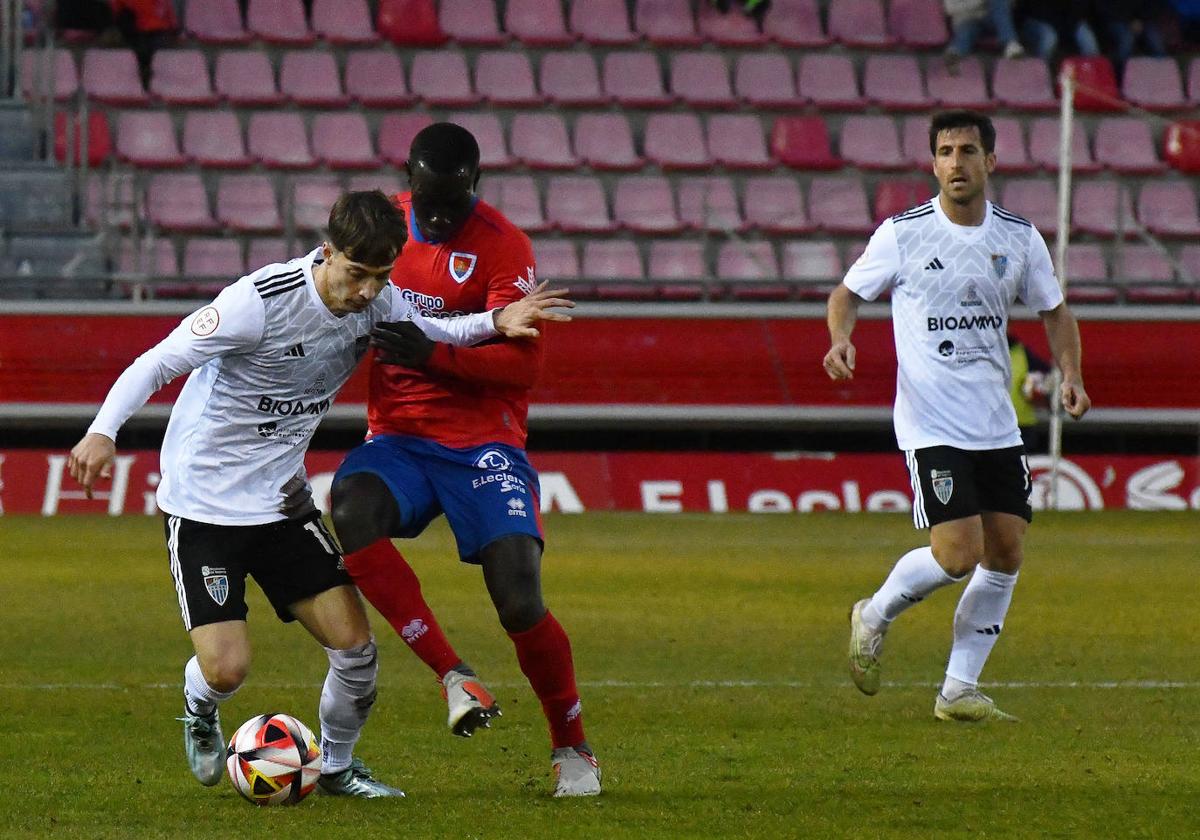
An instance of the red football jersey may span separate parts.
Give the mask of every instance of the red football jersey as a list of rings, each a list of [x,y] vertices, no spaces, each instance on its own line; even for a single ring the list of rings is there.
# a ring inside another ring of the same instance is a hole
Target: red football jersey
[[[472,347],[454,347],[440,342],[423,370],[371,362],[368,405],[369,434],[404,434],[430,439],[449,447],[464,448],[494,442],[524,447],[529,393],[543,364],[541,339],[498,339]],[[414,223],[409,192],[393,198],[409,220],[409,238],[396,262],[390,278],[404,297],[425,315],[442,316],[480,312],[504,306],[530,293],[535,285],[535,263],[529,238],[493,207],[478,199],[468,220],[450,241],[436,243],[425,241]]]

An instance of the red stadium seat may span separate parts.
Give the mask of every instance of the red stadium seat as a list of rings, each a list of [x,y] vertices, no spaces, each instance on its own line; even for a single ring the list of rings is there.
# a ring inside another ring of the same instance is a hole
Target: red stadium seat
[[[817,0],[775,0],[765,15],[763,22],[763,34],[776,43],[786,47],[814,48],[826,46],[831,42],[822,28]]]
[[[660,240],[652,242],[650,246],[648,276],[654,279],[664,281],[701,280],[709,276],[702,242],[687,240]]]
[[[163,49],[155,52],[153,57],[150,92],[169,105],[211,105],[217,101],[217,95],[213,89],[207,61],[202,51],[191,49]]]
[[[1200,59],[1194,57],[1188,65],[1187,78],[1187,96],[1190,105],[1195,106],[1200,104]]]
[[[1183,81],[1176,59],[1172,57],[1163,58],[1136,56],[1126,62],[1122,87],[1124,98],[1135,105],[1152,110],[1172,110],[1186,107],[1187,103],[1184,96]]]
[[[280,67],[279,82],[280,92],[298,105],[310,107],[343,107],[350,101],[343,90],[336,62],[330,52],[304,51],[292,51],[284,53]]]
[[[1149,125],[1145,120],[1135,117],[1108,117],[1100,120],[1095,133],[1095,154],[1096,162],[1123,174],[1153,174],[1163,171],[1167,166],[1157,158],[1154,142]]]
[[[922,170],[931,170],[933,161],[933,156],[929,146],[929,118],[922,116],[908,116],[903,119],[901,130],[901,152],[904,158],[910,165]]]
[[[743,204],[746,222],[751,226],[767,233],[778,234],[795,234],[811,232],[814,228],[805,207],[799,184],[793,176],[761,176],[747,179],[744,185]]]
[[[481,193],[483,200],[499,210],[515,225],[527,233],[544,231],[550,229],[551,225],[546,219],[542,209],[541,199],[534,179],[526,175],[514,176],[489,176],[481,181]]]
[[[1164,157],[1171,167],[1181,172],[1190,173],[1200,172],[1200,121],[1179,121],[1168,126],[1164,134]]]
[[[159,228],[176,231],[210,231],[218,226],[209,209],[208,199],[203,182],[198,174],[186,173],[182,174],[162,174],[154,176],[147,185],[146,206],[148,221]]]
[[[611,232],[617,227],[610,216],[603,187],[598,179],[585,176],[564,176],[551,178],[547,184],[546,207],[548,220],[565,232]]]
[[[180,153],[171,116],[167,111],[129,111],[120,113],[117,119],[117,137],[116,150],[119,159],[135,166],[147,168],[172,168],[181,166],[186,163],[186,158]]]
[[[1200,216],[1197,211],[1197,201],[1191,185],[1186,181],[1150,181],[1142,187],[1137,204],[1137,214],[1140,221],[1153,233],[1160,236],[1195,238],[1200,235]]]
[[[887,20],[889,33],[903,46],[921,49],[941,48],[950,39],[942,6],[937,0],[892,0],[889,6]]]
[[[216,208],[217,218],[224,225],[233,230],[251,232],[267,232],[280,230],[282,226],[275,194],[270,178],[264,175],[227,175],[222,177],[218,185]]]
[[[535,88],[533,72],[528,56],[522,52],[506,51],[482,52],[475,60],[475,89],[489,104],[504,106],[522,106],[541,105],[543,100]]]
[[[1111,63],[1106,57],[1100,56],[1093,57],[1073,56],[1063,59],[1059,74],[1072,73],[1076,81],[1075,106],[1077,110],[1099,112],[1120,110],[1124,107],[1117,86],[1115,73]]]
[[[598,170],[630,171],[642,168],[645,160],[635,152],[631,129],[627,118],[621,113],[583,114],[576,120],[574,136],[576,153],[582,162]]]
[[[241,129],[236,114],[229,110],[194,110],[186,113],[183,131],[183,150],[186,155],[200,165],[227,168],[245,168],[253,163],[247,152]]]
[[[551,113],[521,113],[514,116],[510,124],[512,154],[532,169],[576,169],[579,163],[571,148],[566,126],[561,116]]]
[[[458,124],[469,131],[475,138],[478,143],[481,155],[480,164],[485,170],[511,167],[516,162],[509,152],[507,143],[498,116],[492,113],[476,112],[465,113],[461,112],[448,115],[448,121]]]
[[[286,112],[259,112],[251,115],[248,127],[248,149],[251,156],[268,168],[285,169],[308,169],[316,166],[317,162],[311,153],[306,128],[301,114]]]
[[[840,281],[843,271],[841,260],[835,242],[824,240],[805,240],[784,243],[782,250],[782,275],[784,279],[794,281],[836,283]]]
[[[769,53],[739,55],[735,68],[735,94],[748,104],[757,108],[785,110],[799,108],[804,101],[797,93],[790,62],[786,56]]]
[[[722,46],[743,47],[759,45],[766,42],[767,38],[759,30],[755,22],[742,14],[734,13],[721,13],[709,3],[700,3],[697,15],[697,30],[705,40]]]
[[[1060,121],[1056,118],[1036,118],[1030,127],[1029,152],[1032,162],[1051,171],[1057,171],[1059,167]],[[1084,126],[1081,122],[1075,122],[1072,132],[1072,171],[1086,173],[1099,171],[1100,165],[1093,159]]]
[[[890,110],[926,110],[932,107],[933,103],[926,93],[924,81],[916,57],[908,55],[874,55],[867,58],[864,72],[863,87],[864,96],[882,108]]]
[[[547,279],[556,282],[577,280],[580,276],[580,268],[578,255],[574,242],[569,240],[542,239],[532,241],[534,254],[537,264],[537,276],[541,279]]]
[[[1125,286],[1125,297],[1130,303],[1182,304],[1190,301],[1193,292],[1190,288],[1177,283],[1175,270],[1169,258],[1157,246],[1142,244],[1126,244],[1116,249],[1113,272],[1115,280]]]
[[[245,30],[237,0],[188,0],[184,23],[185,30],[202,43],[224,45],[236,45],[248,43],[252,36]]]
[[[635,243],[627,239],[585,242],[583,247],[582,276],[589,279],[604,280],[644,280],[645,274],[641,256]]]
[[[1055,110],[1059,107],[1051,83],[1048,65],[1043,59],[1030,57],[1013,59],[1000,58],[994,63],[993,93],[996,100],[1006,108],[1022,110]]]
[[[565,46],[574,42],[575,36],[567,31],[561,3],[556,0],[508,0],[505,10],[505,30],[525,44],[531,46]]]
[[[247,249],[247,266],[250,271],[255,271],[265,266],[287,262],[296,255],[291,252],[286,239],[275,237],[258,237],[250,239]],[[304,246],[298,246],[295,250],[299,250]]]
[[[839,150],[841,158],[863,169],[906,169],[908,165],[902,154],[895,124],[890,116],[848,116],[843,122]]]
[[[1130,192],[1117,181],[1086,181],[1074,186],[1072,197],[1072,222],[1074,231],[1104,237],[1112,237],[1120,234],[1128,238],[1136,232]]]
[[[174,243],[171,238],[161,238],[148,235],[139,241],[132,238],[126,238],[122,240],[117,257],[117,269],[119,274],[148,276],[156,278],[171,279],[177,277],[180,272],[179,262]]]
[[[312,28],[320,39],[337,45],[360,45],[377,43],[380,39],[372,24],[367,0],[313,0],[311,14]]]
[[[708,150],[699,117],[691,113],[650,114],[646,122],[644,147],[647,158],[665,169],[700,169],[710,167],[713,162]]]
[[[831,0],[828,9],[828,32],[831,37],[847,46],[871,49],[891,48],[895,42],[885,25],[882,0]]]
[[[718,250],[716,275],[719,280],[728,283],[733,297],[740,299],[769,300],[779,300],[787,298],[790,290],[787,285],[781,282],[781,275],[773,246],[770,242],[756,241],[730,241],[722,244]]]
[[[132,225],[134,218],[134,210],[136,203],[135,174],[130,171],[111,171],[96,173],[89,179],[84,209],[84,218],[91,225],[98,227],[116,227],[127,230]]]
[[[144,105],[149,101],[140,78],[136,59],[132,50],[118,49],[92,49],[85,50],[82,66],[82,88],[89,98],[110,105]]]
[[[732,108],[736,103],[730,83],[729,70],[722,54],[702,52],[686,52],[673,55],[670,62],[670,90],[687,105],[696,108]]]
[[[663,176],[626,176],[618,179],[613,196],[614,220],[623,227],[636,233],[675,233],[681,231],[683,226],[679,218],[670,182]]]
[[[365,107],[386,108],[404,107],[412,103],[413,98],[408,88],[402,64],[395,50],[388,48],[357,50],[348,51],[345,68],[345,85],[347,95]]]
[[[959,61],[957,72],[953,75],[948,72],[944,61],[940,56],[929,59],[926,63],[926,80],[929,97],[942,109],[963,108],[985,111],[990,110],[994,107],[994,103],[988,92],[982,64],[976,56],[966,56]]]
[[[310,175],[296,178],[292,185],[292,204],[291,209],[292,219],[297,229],[309,231],[322,231],[327,227],[330,210],[342,193],[342,187],[337,177],[328,175]]]
[[[391,165],[402,168],[407,160],[413,138],[424,128],[434,122],[430,115],[414,112],[400,114],[387,114],[380,121],[378,133],[378,146],[381,157]]]
[[[440,0],[439,23],[441,30],[453,40],[463,45],[482,46],[494,46],[507,42],[507,35],[500,31],[496,14],[496,6],[491,2],[479,2],[479,0]]]
[[[704,40],[697,31],[689,0],[637,0],[635,15],[635,29],[655,46],[693,46],[701,44]]]
[[[1117,288],[1110,284],[1106,257],[1103,246],[1097,243],[1073,244],[1068,252],[1067,263],[1067,300],[1071,303],[1116,303],[1120,296]]]
[[[658,108],[671,104],[674,98],[665,91],[661,73],[656,55],[646,52],[613,52],[604,57],[603,86],[605,93],[614,98],[619,104],[629,107]]]
[[[1181,250],[1179,257],[1181,268],[1181,281],[1195,286],[1200,283],[1200,245],[1194,244],[1186,244]]]
[[[708,147],[712,156],[718,163],[732,169],[767,169],[773,167],[774,163],[769,156],[761,124],[755,115],[715,115],[708,120]]]
[[[724,176],[709,176],[682,179],[678,185],[679,218],[689,229],[719,233],[744,230],[747,226],[741,214],[732,180]]]
[[[60,48],[54,49],[52,54],[45,48],[26,48],[22,55],[21,89],[25,100],[33,100],[40,90],[48,93],[57,101],[66,101],[76,94],[79,84],[78,72],[73,54],[69,50]],[[50,90],[52,76],[54,89]]]
[[[274,70],[266,53],[256,50],[224,51],[218,54],[215,65],[214,77],[217,92],[231,103],[238,105],[274,105],[285,101],[276,86]]]
[[[1057,192],[1056,185],[1046,178],[1035,178],[1031,179],[1008,179],[1004,185],[1001,205],[1004,209],[1030,220],[1045,236],[1053,236],[1058,230]]]
[[[998,117],[993,120],[996,136],[995,152],[997,160],[996,171],[1000,173],[1027,173],[1033,171],[1036,167],[1030,159],[1024,136],[1023,124],[1019,119],[1008,117]]]
[[[638,41],[639,35],[630,29],[628,13],[625,0],[588,0],[587,3],[571,3],[570,29],[586,43],[603,46],[626,45]]]
[[[110,129],[106,113],[101,110],[89,111],[87,123],[88,135],[87,161],[90,167],[97,167],[107,161],[112,151],[112,142]],[[72,162],[77,165],[81,162],[83,155],[83,141],[79,117],[73,114],[69,122],[66,111],[57,111],[54,118],[54,149],[55,157],[60,163],[67,161],[68,151],[67,130],[70,125],[71,145],[73,149]]]
[[[826,109],[854,109],[865,108],[866,102],[860,93],[853,62],[848,56],[817,53],[803,54],[798,62],[797,87],[799,96],[812,101],[815,106]]]
[[[182,274],[191,277],[217,277],[233,279],[242,277],[246,272],[246,266],[242,251],[242,244],[238,239],[222,238],[193,237],[185,241]]]
[[[380,0],[376,18],[376,28],[380,35],[394,43],[403,46],[437,46],[446,42],[447,38],[439,26],[434,0]]]
[[[316,39],[315,34],[309,29],[301,0],[248,0],[246,11],[246,28],[259,38],[269,43],[289,45],[305,45],[313,43]]]
[[[872,233],[875,227],[870,216],[867,199],[861,180],[855,175],[845,176],[819,176],[813,178],[809,188],[809,211],[813,223],[826,232],[837,234],[866,235]]]
[[[875,190],[873,220],[878,225],[886,219],[906,211],[926,201],[934,195],[936,190],[931,179],[907,178],[879,182]]]
[[[793,168],[823,170],[840,168],[843,162],[832,153],[828,129],[825,122],[820,116],[804,117],[781,117],[776,120],[772,131],[770,144],[773,155],[780,163]]]
[[[312,143],[314,155],[326,166],[332,169],[374,169],[382,164],[373,147],[371,135],[366,119],[358,112],[318,113],[313,117],[312,130]]]
[[[545,54],[541,61],[539,77],[541,92],[551,103],[567,106],[596,106],[610,103],[611,97],[602,91],[599,76],[594,58],[588,53],[563,52]]]
[[[411,68],[410,79],[411,90],[427,104],[437,106],[459,107],[473,105],[479,101],[479,97],[472,89],[465,58],[462,53],[451,51],[420,52],[415,55]]]

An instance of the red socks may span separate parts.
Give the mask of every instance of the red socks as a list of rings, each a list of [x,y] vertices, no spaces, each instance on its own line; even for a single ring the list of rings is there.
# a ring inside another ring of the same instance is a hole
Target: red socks
[[[549,725],[553,748],[575,746],[585,741],[581,715],[581,705],[575,681],[570,645],[567,635],[553,615],[547,612],[541,621],[529,630],[509,634],[515,646],[520,666],[542,704]]]
[[[381,613],[421,660],[434,670],[439,679],[461,661],[447,639],[422,595],[419,580],[404,558],[388,539],[382,539],[361,550],[344,556],[345,567],[364,596]]]

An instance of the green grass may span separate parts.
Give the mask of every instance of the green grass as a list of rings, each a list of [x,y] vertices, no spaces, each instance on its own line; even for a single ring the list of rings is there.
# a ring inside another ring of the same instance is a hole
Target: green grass
[[[884,690],[874,699],[857,694],[844,672],[848,604],[877,587],[896,557],[922,540],[904,517],[879,515],[747,516],[590,515],[547,518],[546,599],[571,635],[590,739],[603,763],[605,794],[596,800],[559,802],[549,798],[548,744],[543,719],[488,602],[477,570],[454,562],[450,535],[439,525],[407,550],[450,637],[498,695],[506,714],[494,728],[466,741],[449,736],[434,679],[376,615],[383,661],[379,699],[358,752],[384,779],[407,789],[407,800],[364,802],[310,798],[294,809],[253,809],[225,785],[206,790],[191,780],[181,751],[178,684],[190,647],[181,627],[157,519],[2,517],[0,525],[0,837],[470,837],[535,839],[549,837],[1185,837],[1200,833],[1200,663],[1197,659],[1197,521],[1194,514],[1107,513],[1040,516],[1029,534],[1027,563],[1001,640],[984,675],[992,693],[1022,724],[969,726],[936,723],[930,711],[948,648],[956,590],[941,591],[899,621],[887,640]],[[279,708],[314,726],[325,656],[299,628],[279,625],[255,589],[249,622],[256,657],[249,682],[223,709],[227,733],[252,714]]]

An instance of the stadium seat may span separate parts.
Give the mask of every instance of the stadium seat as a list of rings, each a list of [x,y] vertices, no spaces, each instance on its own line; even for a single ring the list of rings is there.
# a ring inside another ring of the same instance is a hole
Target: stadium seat
[[[901,126],[901,152],[905,160],[911,165],[923,171],[931,170],[933,159],[929,144],[929,118],[922,116],[908,116],[903,118]]]
[[[588,279],[638,281],[646,279],[641,256],[634,241],[627,239],[588,241],[583,245],[582,276]]]
[[[744,230],[747,226],[740,212],[736,193],[731,179],[724,176],[708,176],[682,179],[678,184],[679,218],[689,229],[719,233]]]
[[[1117,288],[1110,284],[1104,246],[1097,243],[1076,243],[1069,248],[1067,259],[1067,300],[1071,303],[1116,303],[1120,296]]]
[[[1050,72],[1046,61],[1039,58],[1030,57],[1013,59],[1000,58],[995,61],[993,75],[993,95],[1002,106],[1012,109],[1042,111],[1055,110],[1059,107],[1050,80]]]
[[[476,0],[441,0],[439,12],[439,28],[453,40],[465,46],[495,46],[507,42],[507,36],[499,29],[495,3]]]
[[[458,107],[473,105],[479,101],[479,97],[472,89],[465,58],[462,53],[453,51],[425,52],[416,53],[411,66],[410,81],[411,90],[427,104],[433,106]]]
[[[708,277],[703,243],[692,240],[668,240],[651,241],[649,255],[648,276],[659,281],[701,280]]]
[[[376,28],[379,34],[393,43],[404,46],[437,46],[446,42],[447,38],[439,26],[434,0],[379,0],[376,18]]]
[[[866,98],[880,107],[889,110],[928,110],[934,104],[926,93],[924,81],[916,57],[908,55],[872,55],[867,58],[863,81],[863,93]]]
[[[365,107],[374,108],[397,108],[409,105],[414,100],[408,88],[402,64],[395,50],[388,48],[353,50],[347,53],[345,68],[345,85],[347,95]]]
[[[246,29],[267,43],[290,45],[311,45],[316,39],[315,34],[309,29],[302,0],[248,0],[246,11]]]
[[[76,94],[79,84],[78,72],[73,54],[69,50],[60,48],[54,49],[51,54],[47,48],[26,48],[22,55],[21,87],[24,98],[32,102],[39,90],[48,93],[58,102],[68,100]]]
[[[708,148],[713,158],[722,165],[734,169],[770,169],[774,164],[768,153],[762,127],[756,115],[737,114],[712,116],[708,120]]]
[[[325,175],[309,175],[296,178],[292,184],[292,194],[291,217],[297,229],[308,231],[323,231],[327,225],[330,211],[343,191],[337,176]]]
[[[998,117],[993,120],[996,136],[995,152],[997,160],[996,172],[1004,174],[1028,173],[1037,168],[1029,157],[1024,135],[1023,124],[1019,119],[1008,117]]]
[[[120,161],[144,168],[172,168],[182,166],[187,160],[180,152],[171,115],[167,111],[154,110],[150,111],[122,111],[117,118],[117,133],[116,152]]]
[[[188,0],[185,14],[184,27],[188,33],[202,43],[220,45],[237,45],[249,43],[251,35],[245,30],[237,0]]]
[[[1126,244],[1116,249],[1113,267],[1113,279],[1125,287],[1125,299],[1132,303],[1180,304],[1189,302],[1192,296],[1192,289],[1177,282],[1175,269],[1170,259],[1156,246],[1144,244]]]
[[[1150,181],[1143,185],[1137,201],[1137,217],[1154,234],[1161,236],[1194,238],[1200,235],[1200,216],[1197,212],[1197,201],[1191,184],[1186,181]]]
[[[828,7],[828,33],[830,37],[849,47],[872,49],[887,49],[895,44],[894,38],[888,34],[881,0],[831,0]]]
[[[642,168],[645,160],[635,152],[630,124],[623,113],[583,114],[576,119],[574,135],[574,148],[580,160],[585,164],[599,170],[631,171]]]
[[[1030,127],[1029,146],[1030,160],[1035,164],[1052,171],[1057,171],[1059,167],[1060,121],[1056,118],[1045,117],[1035,119]],[[1072,128],[1072,171],[1087,173],[1099,171],[1100,165],[1093,159],[1087,136],[1083,124],[1078,122]]]
[[[480,164],[484,170],[506,168],[510,167],[516,162],[509,152],[508,145],[498,116],[492,113],[482,112],[460,112],[447,115],[447,120],[463,127],[473,135],[478,143],[481,155]]]
[[[207,193],[200,175],[192,173],[154,175],[149,181],[146,194],[146,212],[149,223],[165,230],[188,232],[210,231],[217,226],[209,208]]]
[[[786,280],[839,282],[844,271],[835,242],[824,240],[804,240],[784,243],[782,250],[782,275]]]
[[[776,120],[771,133],[770,145],[773,156],[781,163],[792,168],[823,170],[840,168],[844,163],[832,153],[828,130],[824,119],[818,116],[780,117]]]
[[[87,191],[84,201],[84,219],[95,228],[114,227],[128,229],[134,221],[134,210],[137,203],[135,174],[131,171],[107,171],[95,173],[88,181]],[[207,201],[205,201],[205,210],[207,213]]]
[[[637,0],[635,12],[635,29],[652,44],[658,47],[696,46],[704,40],[697,31],[689,0]]]
[[[87,160],[90,167],[97,167],[106,162],[111,154],[113,147],[110,128],[105,110],[93,110],[88,113],[87,125],[88,135]],[[77,165],[83,160],[83,140],[80,121],[77,115],[72,115],[69,121],[67,112],[59,110],[54,116],[54,149],[55,159],[61,163],[66,162],[68,145],[67,134],[69,125],[71,136],[71,145],[73,149],[72,162]]]
[[[786,110],[798,108],[803,104],[803,100],[797,93],[791,66],[787,57],[770,53],[739,55],[735,66],[734,85],[737,96],[746,103],[757,108]]]
[[[580,276],[580,268],[577,250],[572,240],[540,239],[532,242],[534,255],[537,263],[537,276],[542,279],[547,279],[556,282],[577,280]]]
[[[888,11],[887,21],[889,34],[902,46],[920,49],[928,49],[939,48],[945,45],[949,39],[949,32],[946,25],[946,18],[941,4],[936,0],[891,0]]]
[[[1120,233],[1127,237],[1134,235],[1135,225],[1131,198],[1128,188],[1116,181],[1084,181],[1074,186],[1072,197],[1072,221],[1073,231],[1103,237],[1112,237]]]
[[[863,169],[901,169],[909,166],[902,154],[895,124],[890,116],[849,116],[843,121],[839,149],[840,158]]]
[[[982,111],[989,111],[994,107],[994,103],[988,92],[982,64],[977,56],[967,56],[959,60],[956,74],[950,74],[941,56],[935,56],[926,61],[926,83],[929,96],[941,109],[964,108]]]
[[[744,216],[748,225],[769,234],[799,234],[811,232],[815,228],[808,216],[799,184],[795,178],[790,176],[760,176],[746,179],[743,186],[743,200]]]
[[[280,230],[282,226],[275,194],[270,178],[265,175],[250,174],[246,175],[225,175],[220,179],[217,190],[216,211],[217,219],[224,225],[233,230],[247,232],[267,232]]]
[[[528,56],[524,52],[506,51],[495,51],[478,54],[475,63],[475,89],[489,104],[514,107],[541,105],[543,100],[535,88],[533,72]]]
[[[717,45],[729,47],[742,47],[753,46],[765,43],[767,39],[753,20],[739,13],[722,13],[710,3],[700,3],[697,12],[697,30],[704,39]]]
[[[562,6],[559,0],[508,0],[505,9],[505,30],[528,46],[565,46],[574,42],[575,36],[566,29]]]
[[[513,117],[510,126],[511,148],[513,155],[528,167],[536,169],[573,169],[578,167],[579,161],[572,151],[565,123],[560,115],[551,113],[519,113]]]
[[[349,175],[347,187],[348,191],[362,191],[381,190],[385,195],[393,196],[405,191],[407,187],[398,175],[382,170],[376,171],[364,174]]]
[[[153,57],[150,93],[169,105],[211,105],[217,101],[217,95],[213,89],[207,61],[202,51],[189,49],[164,49],[155,52]]]
[[[691,113],[671,113],[667,114],[651,114],[646,121],[644,146],[646,157],[664,169],[699,169],[711,166],[713,161],[708,149],[699,117]]]
[[[1164,133],[1164,158],[1171,167],[1181,172],[1190,173],[1200,172],[1200,121],[1180,121],[1170,124]]]
[[[1154,57],[1137,56],[1129,58],[1125,65],[1122,86],[1123,97],[1131,103],[1147,109],[1167,111],[1186,107],[1187,103],[1184,96],[1183,81],[1176,59],[1172,57]]]
[[[663,176],[624,176],[617,180],[613,196],[614,219],[620,226],[637,233],[677,233],[683,228],[678,214],[670,182]]]
[[[1189,104],[1194,107],[1200,104],[1200,58],[1194,58],[1188,63],[1187,82],[1187,96]]]
[[[626,0],[589,0],[585,3],[576,2],[571,4],[570,19],[570,30],[588,44],[603,46],[628,45],[637,41],[640,35],[630,29]]]
[[[585,176],[560,176],[549,179],[546,195],[546,212],[549,221],[565,232],[612,232],[616,227],[610,215],[603,187],[598,179]]]
[[[1087,57],[1083,56],[1070,56],[1063,59],[1059,74],[1072,73],[1076,81],[1075,110],[1097,112],[1114,111],[1122,109],[1123,103],[1117,86],[1115,73],[1111,62],[1104,56]]]
[[[296,253],[292,253],[293,249],[289,248],[287,240],[279,237],[257,237],[249,240],[247,248],[247,257],[246,264],[249,271],[255,271],[266,266],[286,262],[298,255],[307,245],[298,243],[295,249]]]
[[[926,201],[936,193],[936,188],[931,178],[905,178],[878,182],[876,187],[873,208],[873,220],[877,226],[886,219],[899,214]]]
[[[259,112],[251,115],[248,126],[248,150],[251,156],[268,168],[285,169],[308,169],[317,166],[317,161],[311,154],[306,127],[302,115],[292,112]]]
[[[1000,206],[1004,209],[1023,217],[1034,224],[1044,236],[1054,236],[1058,229],[1057,194],[1056,184],[1045,178],[1032,178],[1030,179],[1009,179],[1005,181]]]
[[[246,168],[254,163],[247,152],[238,118],[231,110],[214,110],[189,110],[185,116],[183,131],[183,152],[201,166],[229,168]]]
[[[141,275],[154,278],[171,279],[176,278],[180,273],[180,266],[174,243],[170,237],[160,237],[148,235],[140,240],[129,238],[122,239],[117,255],[116,267],[119,274],[132,275]]]
[[[870,235],[875,228],[870,216],[866,195],[861,181],[857,175],[843,176],[819,176],[812,179],[808,192],[810,218],[817,227],[829,233],[855,235]]]
[[[91,48],[85,51],[82,64],[82,88],[88,97],[102,103],[119,106],[144,105],[149,101],[141,81],[135,56],[132,50]]]
[[[428,114],[413,112],[398,114],[387,114],[380,120],[377,139],[380,156],[388,163],[402,169],[408,158],[411,142],[418,132],[434,121]]]
[[[1180,267],[1180,281],[1195,287],[1200,287],[1200,244],[1187,244],[1182,247],[1179,255]]]
[[[349,101],[343,89],[335,59],[331,53],[306,50],[285,52],[280,66],[279,79],[280,92],[298,105],[308,107],[344,107]]]
[[[822,27],[817,0],[774,0],[763,19],[763,34],[771,40],[784,47],[814,48],[827,46],[830,42]]]
[[[695,108],[713,109],[734,107],[736,103],[730,82],[729,69],[722,54],[704,52],[675,53],[670,60],[670,91],[688,106]]]
[[[372,24],[367,0],[313,0],[311,11],[312,29],[321,40],[337,45],[363,45],[377,43],[380,39]]]
[[[602,91],[596,64],[591,54],[582,52],[559,52],[545,54],[540,63],[539,86],[543,94],[551,103],[564,106],[597,106],[609,103],[612,98]]]
[[[612,52],[605,57],[603,67],[603,88],[605,93],[625,107],[660,108],[671,104],[675,98],[664,90],[661,72],[656,55],[648,52]]]
[[[788,297],[790,290],[787,284],[781,282],[781,276],[773,245],[764,241],[726,241],[718,248],[716,276],[718,280],[728,284],[732,296],[738,299],[771,300],[780,300]]]
[[[319,113],[312,118],[312,144],[314,156],[330,169],[340,170],[353,169],[375,169],[383,163],[374,151],[370,130],[362,114],[355,112]]]
[[[516,226],[527,233],[544,231],[550,229],[551,225],[545,218],[537,185],[532,177],[525,175],[513,175],[511,176],[489,176],[481,180],[481,193],[483,200],[499,210]]]
[[[1167,166],[1157,158],[1154,142],[1149,125],[1145,120],[1135,117],[1109,117],[1100,120],[1095,132],[1095,158],[1097,163],[1123,174],[1154,174],[1164,171]]]
[[[237,105],[274,105],[283,102],[284,98],[277,88],[274,71],[266,53],[258,50],[220,51],[215,62],[214,78],[216,91],[231,103]]]
[[[853,62],[848,56],[819,53],[810,53],[800,56],[797,72],[797,88],[799,97],[809,100],[819,109],[860,109],[867,105],[860,92]]]
[[[246,266],[242,251],[242,243],[237,239],[226,238],[192,237],[185,241],[182,274],[189,277],[216,277],[233,279],[242,277],[246,272]]]

